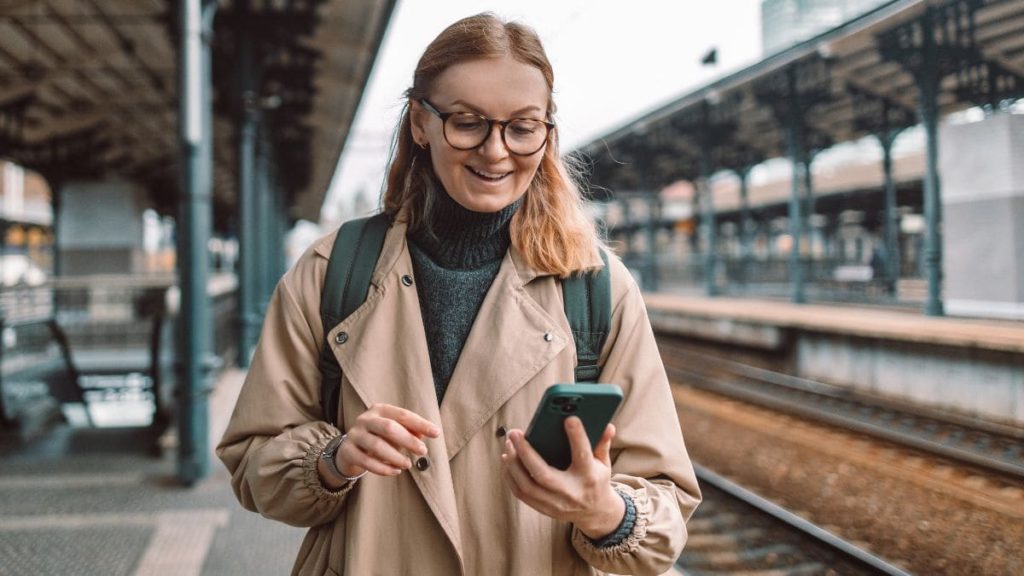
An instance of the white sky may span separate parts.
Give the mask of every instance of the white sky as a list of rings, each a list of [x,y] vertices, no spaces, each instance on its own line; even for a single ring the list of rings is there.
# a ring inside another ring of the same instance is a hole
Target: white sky
[[[401,96],[410,84],[417,60],[431,40],[448,25],[463,17],[487,10],[525,23],[537,29],[555,71],[555,96],[562,149],[566,152],[706,83],[757,61],[761,53],[760,0],[637,0],[623,1],[573,0],[493,0],[488,2],[465,0],[403,0],[396,8],[323,209],[324,220],[333,220],[340,204],[348,205],[356,193],[362,189],[375,206],[380,191],[390,139],[401,110]],[[718,66],[702,67],[699,59],[713,46],[718,47]]]

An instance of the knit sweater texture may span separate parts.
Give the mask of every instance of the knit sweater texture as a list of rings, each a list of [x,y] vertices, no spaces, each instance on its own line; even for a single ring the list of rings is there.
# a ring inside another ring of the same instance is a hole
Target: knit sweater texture
[[[449,197],[441,188],[435,195],[437,200],[430,227],[410,233],[408,237],[423,322],[425,329],[435,391],[440,404],[481,305],[500,267],[501,262],[511,243],[509,228],[510,220],[522,203],[522,198],[495,213],[481,213],[468,210]]]

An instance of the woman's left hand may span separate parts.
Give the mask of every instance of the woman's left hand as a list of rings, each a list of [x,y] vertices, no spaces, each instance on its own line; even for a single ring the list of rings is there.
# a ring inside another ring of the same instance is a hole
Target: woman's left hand
[[[616,531],[625,513],[625,503],[611,485],[610,445],[615,433],[614,425],[608,425],[593,452],[580,419],[576,416],[565,419],[565,430],[569,440],[572,453],[572,464],[565,472],[548,465],[526,440],[522,430],[516,429],[509,431],[502,459],[505,478],[515,496],[530,507],[550,517],[572,523],[591,539],[598,539]]]

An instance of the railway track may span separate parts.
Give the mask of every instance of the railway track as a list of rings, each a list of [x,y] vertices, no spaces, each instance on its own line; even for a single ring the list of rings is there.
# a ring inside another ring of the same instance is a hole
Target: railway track
[[[749,403],[882,439],[952,460],[1019,481],[1024,479],[1024,430],[914,407],[873,398],[868,399],[846,388],[796,377],[701,352],[695,352],[663,338],[659,343],[669,379]]]
[[[688,525],[690,536],[677,565],[688,576],[738,574],[770,574],[774,576],[834,575],[906,575],[906,572],[849,542],[700,466],[694,466],[705,498]]]

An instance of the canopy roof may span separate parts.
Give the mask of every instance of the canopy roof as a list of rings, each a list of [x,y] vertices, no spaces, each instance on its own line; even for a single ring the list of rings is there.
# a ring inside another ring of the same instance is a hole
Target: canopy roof
[[[891,135],[918,122],[916,112],[920,100],[915,77],[927,71],[927,59],[935,56],[940,84],[938,109],[943,115],[974,106],[999,107],[1024,95],[1024,0],[894,0],[854,20],[699,89],[632,121],[616,130],[579,148],[593,163],[592,182],[597,190],[652,192],[676,180],[691,180],[721,169],[744,170],[766,159],[787,156],[787,127],[795,117],[802,123],[803,146],[812,154],[839,142],[857,139],[870,134]],[[933,40],[934,51],[925,50]]]
[[[71,179],[121,177],[137,182],[149,191],[159,208],[171,213],[176,209],[180,177],[178,130],[178,0],[6,0],[0,4],[0,155],[40,172],[56,185]],[[257,102],[263,112],[269,146],[292,217],[316,220],[396,1],[392,0],[222,0],[217,8],[213,33],[214,122],[214,208],[221,225],[235,210],[238,166],[236,120],[242,108],[236,71],[239,30],[246,30],[259,40],[258,58],[263,70]]]

